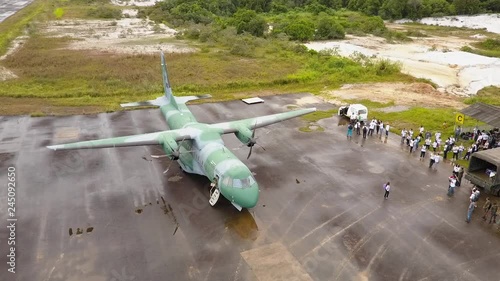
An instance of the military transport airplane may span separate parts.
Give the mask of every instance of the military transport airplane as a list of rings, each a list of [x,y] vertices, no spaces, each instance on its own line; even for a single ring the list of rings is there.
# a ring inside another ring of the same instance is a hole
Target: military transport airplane
[[[164,95],[154,100],[142,102],[122,104],[122,107],[158,105],[165,118],[170,130],[151,133],[63,144],[47,146],[48,149],[56,150],[106,148],[131,146],[160,145],[166,155],[162,155],[178,162],[181,168],[186,172],[205,176],[212,182],[209,202],[213,207],[217,202],[221,194],[233,204],[238,210],[254,207],[258,200],[259,188],[257,183],[248,167],[233,154],[230,149],[226,148],[221,137],[224,134],[234,133],[239,140],[250,148],[247,160],[251,154],[253,146],[256,144],[255,129],[313,112],[315,108],[302,109],[283,113],[214,124],[198,123],[186,105],[186,102],[205,97],[191,96],[175,97],[172,92],[163,53],[161,53],[161,61],[164,89]],[[162,156],[151,156],[157,158]]]

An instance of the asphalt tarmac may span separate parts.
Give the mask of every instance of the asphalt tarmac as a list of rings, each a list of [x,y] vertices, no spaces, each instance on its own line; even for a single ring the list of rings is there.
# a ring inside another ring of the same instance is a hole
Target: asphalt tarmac
[[[356,135],[352,142],[345,139],[346,128],[337,116],[318,122],[326,131],[305,133],[297,129],[308,124],[303,119],[297,118],[257,130],[258,141],[266,150],[255,147],[250,160],[245,159],[248,152],[233,135],[224,136],[228,148],[241,148],[234,151],[254,173],[261,189],[259,203],[254,209],[239,212],[225,200],[214,207],[208,205],[209,181],[204,177],[183,173],[176,162],[152,159],[150,155],[162,153],[158,147],[142,147],[54,152],[43,147],[51,144],[152,132],[168,128],[158,109],[150,109],[96,115],[59,117],[0,117],[0,178],[3,188],[0,193],[0,280],[64,280],[112,281],[138,280],[391,280],[500,280],[500,238],[492,226],[484,223],[477,209],[470,224],[464,222],[468,204],[469,184],[458,188],[453,198],[446,197],[447,180],[452,168],[443,162],[435,172],[427,168],[428,163],[400,148],[397,136],[390,136],[388,143],[383,143],[374,136],[363,143]],[[190,109],[200,122],[213,123],[287,111],[293,104],[325,110],[336,107],[305,94],[265,97],[263,104],[247,105],[240,101],[191,105]],[[7,176],[8,167],[16,167],[16,274],[8,272]],[[392,189],[388,200],[383,199],[383,183],[391,181]]]
[[[4,21],[4,20],[29,4],[34,0],[2,0],[0,3],[0,22]]]

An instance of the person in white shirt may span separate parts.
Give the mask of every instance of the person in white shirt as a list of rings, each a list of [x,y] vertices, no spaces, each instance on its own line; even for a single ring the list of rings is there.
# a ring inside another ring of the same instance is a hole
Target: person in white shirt
[[[434,159],[434,166],[433,164],[435,171],[437,168],[437,166],[441,159],[440,158],[442,157],[437,154],[435,154]]]
[[[438,146],[438,145],[437,141],[435,141],[432,143],[433,151],[436,152],[436,150]]]
[[[421,147],[421,151],[419,160],[422,161],[424,160],[426,151],[426,147],[425,145]]]
[[[405,128],[401,131],[401,144],[405,144],[404,143],[406,139],[406,136],[407,132]]]
[[[384,186],[385,193],[384,194],[384,199],[388,199],[389,194],[391,186],[390,188],[390,182],[387,182]]]
[[[449,177],[449,181],[448,194],[446,195],[451,196],[454,194],[454,191],[456,184],[457,181],[455,175],[453,175]]]
[[[423,134],[424,132],[424,128],[421,124],[421,126],[419,130],[420,134]]]
[[[431,153],[430,157],[430,161],[429,168],[433,168],[432,167],[435,162],[435,154],[433,153]]]
[[[429,138],[425,139],[425,145],[427,149],[430,149],[431,141],[431,140],[432,139]]]
[[[371,136],[373,135],[373,132],[375,128],[375,124],[376,125],[374,120],[372,120],[369,125],[369,128],[368,135]]]

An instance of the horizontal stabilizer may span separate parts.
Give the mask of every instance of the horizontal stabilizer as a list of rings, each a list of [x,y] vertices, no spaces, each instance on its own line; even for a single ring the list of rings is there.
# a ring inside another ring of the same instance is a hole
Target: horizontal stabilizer
[[[170,103],[167,97],[165,96],[161,96],[154,100],[150,100],[146,101],[136,102],[121,104],[121,107],[130,107],[149,106],[160,106],[167,105]],[[189,101],[201,99],[211,98],[212,96],[208,94],[204,95],[194,96],[188,96],[174,97],[176,102],[179,103],[183,104],[188,102]]]
[[[175,97],[176,102],[179,103],[187,103],[189,101],[201,99],[205,99],[213,97],[209,94],[204,94],[206,95],[190,96],[185,96]]]
[[[161,96],[154,100],[150,100],[146,101],[136,102],[121,104],[121,107],[129,107],[148,106],[161,106],[169,104],[169,101],[167,97],[163,96]]]

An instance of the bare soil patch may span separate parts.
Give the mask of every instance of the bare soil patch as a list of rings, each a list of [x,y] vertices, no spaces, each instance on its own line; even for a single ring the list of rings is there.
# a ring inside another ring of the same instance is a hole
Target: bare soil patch
[[[65,20],[48,22],[45,26],[43,32],[46,36],[57,37],[69,37],[75,39],[65,48],[77,50],[95,50],[107,52],[126,54],[142,54],[157,53],[161,51],[168,53],[184,53],[197,51],[197,49],[189,46],[184,42],[175,39],[176,31],[162,24],[155,24],[148,20],[133,18],[126,18],[119,20]]]
[[[370,83],[366,84],[346,84],[340,89],[326,92],[328,101],[349,100],[360,100],[365,99],[382,103],[394,102],[395,106],[418,106],[431,108],[442,107],[451,107],[459,109],[466,106],[458,98],[438,91],[428,84],[424,83],[413,83],[409,84],[403,83]]]

